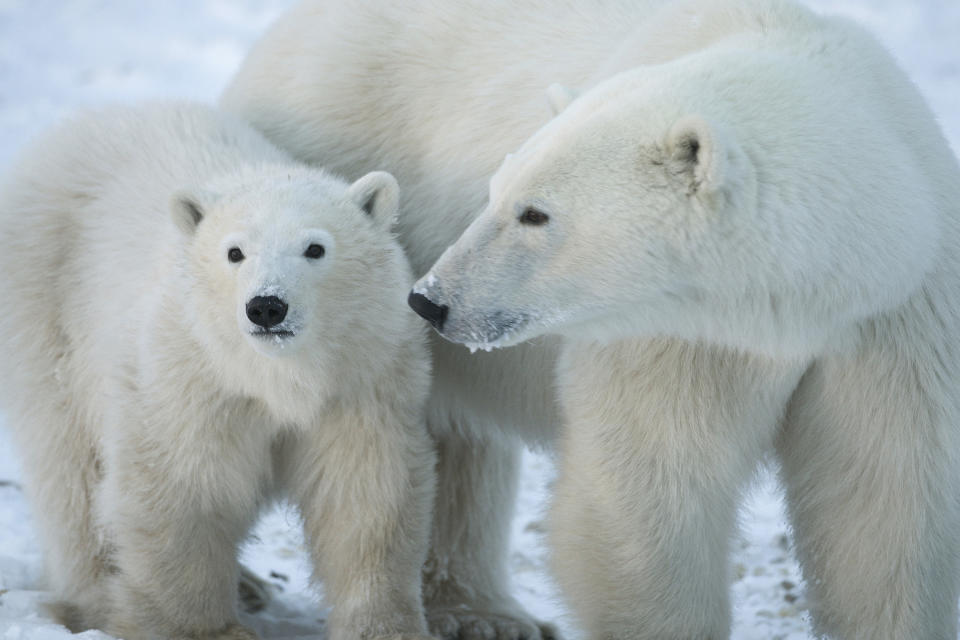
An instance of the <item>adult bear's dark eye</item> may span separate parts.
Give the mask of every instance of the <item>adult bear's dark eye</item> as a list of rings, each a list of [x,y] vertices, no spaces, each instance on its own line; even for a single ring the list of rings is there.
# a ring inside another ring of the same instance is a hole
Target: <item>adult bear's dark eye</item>
[[[527,207],[520,215],[518,219],[521,224],[536,226],[540,226],[546,224],[549,220],[549,215],[532,207]]]
[[[237,247],[233,247],[228,250],[227,256],[229,261],[233,263],[238,263],[242,261],[245,257],[242,251]]]
[[[325,255],[325,249],[323,245],[317,244],[312,244],[308,246],[303,255],[307,258],[314,259],[319,259]]]

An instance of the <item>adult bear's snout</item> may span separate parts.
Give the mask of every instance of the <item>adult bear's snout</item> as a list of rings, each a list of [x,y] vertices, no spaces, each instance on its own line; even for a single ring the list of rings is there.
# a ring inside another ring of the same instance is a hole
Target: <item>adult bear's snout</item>
[[[447,315],[449,309],[447,305],[438,305],[422,294],[411,291],[408,297],[408,304],[416,313],[428,321],[438,332],[442,331]]]

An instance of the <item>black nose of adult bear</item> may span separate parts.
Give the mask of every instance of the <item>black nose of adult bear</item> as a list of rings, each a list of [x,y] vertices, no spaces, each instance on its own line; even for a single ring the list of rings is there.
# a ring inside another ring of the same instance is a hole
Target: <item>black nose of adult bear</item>
[[[280,323],[284,320],[289,306],[282,300],[275,296],[256,296],[249,301],[246,306],[246,315],[251,322],[266,329],[270,328]]]
[[[438,331],[442,331],[443,326],[448,312],[448,306],[436,304],[423,295],[415,292],[411,292],[408,297],[408,304],[416,313],[425,319]]]

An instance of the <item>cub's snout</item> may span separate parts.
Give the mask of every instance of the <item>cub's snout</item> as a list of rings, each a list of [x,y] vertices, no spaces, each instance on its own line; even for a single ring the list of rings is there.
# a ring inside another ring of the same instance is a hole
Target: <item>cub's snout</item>
[[[256,296],[246,303],[246,314],[248,319],[253,323],[265,329],[269,329],[279,324],[285,319],[288,309],[288,305],[283,300],[276,296]]]

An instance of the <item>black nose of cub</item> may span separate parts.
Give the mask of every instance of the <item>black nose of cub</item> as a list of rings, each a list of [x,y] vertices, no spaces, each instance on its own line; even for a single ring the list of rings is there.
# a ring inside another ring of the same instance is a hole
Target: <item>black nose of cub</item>
[[[288,306],[284,301],[275,296],[256,296],[250,300],[246,305],[246,314],[249,320],[255,324],[266,329],[270,328],[282,322],[287,314]]]
[[[442,331],[443,326],[448,312],[448,306],[436,304],[423,295],[415,292],[411,292],[408,297],[408,304],[416,313],[425,319],[438,331]]]

